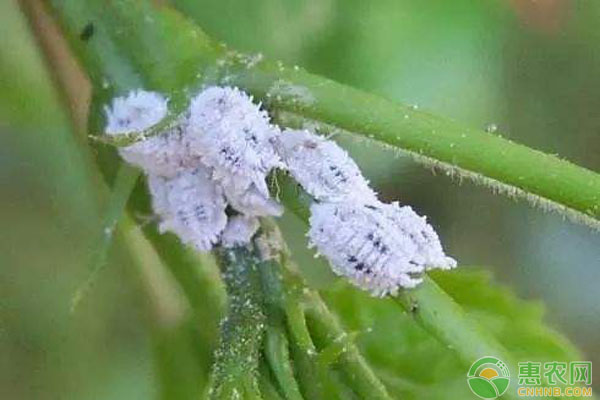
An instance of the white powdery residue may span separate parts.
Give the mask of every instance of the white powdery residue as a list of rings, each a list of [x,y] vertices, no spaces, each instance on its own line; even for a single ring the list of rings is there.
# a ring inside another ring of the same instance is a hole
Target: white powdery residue
[[[422,280],[419,276],[429,267],[452,268],[456,263],[442,253],[437,236],[424,220],[407,207],[399,208],[395,205],[386,205],[376,201],[368,203],[349,202],[337,203],[329,202],[312,204],[311,211],[309,236],[311,244],[330,261],[334,272],[347,277],[355,285],[369,291],[376,296],[395,295],[400,287],[407,288],[416,287]],[[427,265],[433,261],[435,265]]]
[[[296,85],[290,82],[280,79],[275,81],[269,89],[267,93],[267,98],[274,99],[278,101],[283,100],[291,101],[293,103],[306,105],[310,105],[314,103],[315,99],[309,89],[303,86]]]
[[[274,168],[282,166],[279,156],[275,153],[272,143],[280,129],[270,124],[268,115],[245,93],[236,88],[226,87],[210,87],[191,100],[189,122],[189,143],[191,150],[201,155],[203,163],[214,169],[213,178],[230,188],[230,192],[242,194],[252,185],[267,198],[269,194],[265,180],[268,173]]]
[[[110,135],[116,135],[142,131],[149,128],[162,120],[167,114],[167,106],[168,100],[159,93],[141,90],[130,91],[127,96],[114,98],[110,106],[105,106],[105,110],[107,121],[105,132]]]
[[[226,204],[221,188],[211,180],[209,170],[204,167],[194,169],[184,170],[178,173],[175,177],[169,178],[149,174],[148,180],[155,213],[162,219],[159,226],[161,232],[170,231],[174,233],[185,243],[193,246],[200,251],[209,251],[218,240],[227,223],[227,217],[225,213]]]
[[[359,199],[363,201],[370,201],[375,200],[376,196],[356,164],[345,151],[334,142],[306,130],[285,130],[278,138],[276,147],[291,174],[300,185],[317,200],[324,201],[338,201],[352,199]]]
[[[237,216],[230,217],[228,222],[222,235],[221,242],[224,247],[228,248],[249,243],[253,235],[255,234],[259,227],[259,220],[256,218],[239,215]]]

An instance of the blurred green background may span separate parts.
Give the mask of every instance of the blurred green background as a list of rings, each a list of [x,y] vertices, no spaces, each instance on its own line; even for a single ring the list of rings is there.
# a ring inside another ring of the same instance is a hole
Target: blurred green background
[[[309,71],[482,128],[497,126],[504,136],[599,171],[600,161],[600,3],[577,1],[378,0],[370,2],[358,0],[199,0],[192,12],[209,34],[240,50],[253,52],[305,67]],[[91,152],[85,145],[85,134],[72,124],[16,0],[0,1],[0,219],[3,226],[0,243],[0,399],[144,399],[158,395],[153,362],[153,317],[187,312],[175,293],[169,291],[155,271],[142,271],[117,244],[110,252],[108,264],[74,314],[68,310],[75,291],[89,276],[89,267],[100,229],[98,216],[105,198],[103,185],[89,163]],[[600,235],[588,229],[466,183],[455,182],[375,145],[342,137],[340,141],[350,150],[385,199],[399,199],[427,215],[439,231],[448,252],[465,265],[479,265],[494,271],[496,280],[513,288],[521,297],[545,302],[548,322],[569,337],[583,351],[585,359],[600,363],[600,302],[597,295],[600,278]],[[305,271],[310,282],[332,283],[321,263]],[[167,304],[149,304],[158,292]],[[284,225],[294,229],[298,224],[287,216]]]

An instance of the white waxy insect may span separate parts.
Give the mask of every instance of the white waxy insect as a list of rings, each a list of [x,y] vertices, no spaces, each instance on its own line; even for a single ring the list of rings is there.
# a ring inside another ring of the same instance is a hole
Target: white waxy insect
[[[397,201],[390,204],[380,203],[377,210],[382,213],[386,218],[392,222],[393,226],[400,230],[404,236],[408,236],[413,243],[417,246],[417,252],[423,257],[425,269],[451,269],[456,267],[457,263],[453,258],[446,256],[441,244],[439,237],[431,225],[427,223],[426,216],[420,216],[409,206],[400,206]]]
[[[218,240],[227,223],[227,217],[225,213],[226,203],[220,187],[211,180],[209,171],[204,166],[194,169],[184,170],[178,173],[175,177],[169,178],[153,175],[149,175],[148,179],[154,210],[161,219],[159,227],[161,232],[170,231],[174,233],[185,243],[193,246],[200,251],[209,251]]]
[[[135,90],[130,92],[126,96],[114,98],[110,106],[105,106],[105,110],[107,121],[105,132],[109,135],[117,135],[143,131],[151,127],[161,121],[167,114],[167,99],[158,93],[142,90]]]
[[[230,217],[228,222],[222,235],[221,242],[224,247],[228,248],[249,243],[259,227],[259,222],[257,218],[240,215]]]
[[[149,174],[171,177],[175,176],[177,172],[185,168],[192,168],[199,164],[200,159],[199,155],[191,153],[186,143],[187,118],[184,114],[170,129],[127,146],[119,148],[120,155],[128,162],[141,168]],[[130,92],[127,96],[114,98],[110,107],[105,107],[107,118],[106,133],[113,136],[122,135],[134,132],[139,132],[149,128],[161,121],[167,115],[167,100],[159,94],[140,90]]]
[[[276,146],[290,173],[303,188],[316,199],[322,201],[337,201],[355,199],[366,201],[375,200],[376,196],[356,164],[345,151],[334,142],[305,130],[285,130],[278,138]]]
[[[167,131],[119,149],[120,155],[128,162],[141,168],[148,173],[165,177],[173,177],[180,171],[184,169],[194,168],[202,163],[198,154],[192,153],[186,143],[186,124],[183,119],[182,122],[175,125]]]
[[[268,114],[253,103],[251,97],[236,88],[224,87],[209,87],[191,100],[189,122],[189,141],[191,149],[201,155],[203,163],[214,170],[213,178],[230,188],[230,192],[242,194],[253,184],[259,192],[268,197],[268,189],[264,179],[273,168],[282,166],[280,158],[275,152],[272,143],[275,137],[280,132],[278,128],[270,124]]]
[[[455,266],[455,261],[445,256],[434,231],[425,221],[408,207],[400,207],[396,204],[388,205],[376,201],[371,203],[346,202],[342,203],[316,203],[311,206],[310,229],[308,234],[312,245],[329,260],[333,270],[338,274],[345,276],[355,285],[369,291],[376,296],[395,295],[400,288],[412,288],[421,282],[420,276],[427,268],[451,268]]]

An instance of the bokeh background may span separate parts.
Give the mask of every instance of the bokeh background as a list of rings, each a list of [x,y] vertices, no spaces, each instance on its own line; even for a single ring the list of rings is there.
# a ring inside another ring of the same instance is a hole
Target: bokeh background
[[[504,136],[600,172],[600,3],[592,1],[474,0],[381,0],[372,2],[357,0],[199,0],[193,12],[207,33],[241,50],[260,53],[374,93],[483,128],[496,129]],[[88,278],[94,243],[98,241],[99,213],[105,197],[102,183],[89,164],[90,151],[80,124],[73,124],[16,0],[0,1],[0,331],[0,399],[146,399],[157,394],[149,320],[156,312],[168,319],[182,310],[180,299],[160,282],[168,277],[132,267],[131,256],[112,246],[107,265],[73,314],[69,308],[76,289]],[[520,297],[545,302],[548,323],[567,335],[600,370],[600,235],[588,228],[500,196],[466,182],[458,182],[372,144],[340,137],[385,199],[400,199],[428,216],[439,231],[449,252],[464,264],[493,270],[496,281],[511,287]],[[314,264],[305,271],[313,285],[327,285],[333,282],[322,264]],[[168,304],[148,304],[148,293],[159,293]],[[297,229],[297,221],[285,217],[287,230]],[[87,90],[75,76],[73,90]],[[70,105],[73,110],[86,105]]]

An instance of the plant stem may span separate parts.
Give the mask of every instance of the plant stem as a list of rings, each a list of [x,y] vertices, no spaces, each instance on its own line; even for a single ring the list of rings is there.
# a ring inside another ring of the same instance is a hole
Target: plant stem
[[[277,62],[264,61],[256,62],[251,57],[228,50],[210,40],[200,29],[166,9],[158,9],[144,1],[116,0],[109,3],[98,0],[82,2],[71,0],[54,0],[52,4],[75,48],[99,89],[104,78],[117,87],[134,89],[141,86],[162,91],[171,96],[173,108],[180,109],[185,102],[184,95],[202,84],[221,84],[225,78],[228,84],[238,86],[253,94],[274,112],[286,112],[304,119],[363,135],[409,152],[421,160],[490,186],[495,190],[513,196],[523,197],[547,209],[552,209],[593,226],[600,226],[600,175],[551,155],[545,154],[483,131],[462,126],[458,123],[390,101],[306,72],[299,68],[288,68]],[[84,26],[92,19],[100,26],[94,42],[84,46],[78,38],[77,28]],[[197,4],[189,0],[174,0],[173,5],[185,10],[197,9]],[[104,90],[105,98],[115,90]],[[124,54],[129,62],[121,63]]]
[[[268,400],[284,400],[277,391],[273,384],[273,380],[271,372],[264,358],[260,363],[259,368],[260,372],[259,377],[259,385],[261,393],[264,398]]]
[[[496,338],[489,334],[471,320],[457,303],[449,296],[429,277],[425,276],[422,283],[417,288],[410,290],[403,290],[395,300],[415,319],[415,321],[440,341],[455,351],[464,364],[468,365],[484,355],[493,355],[507,361],[510,358],[506,351]]]
[[[317,335],[323,348],[337,344],[337,338],[348,336],[316,292],[305,287],[295,273],[292,265],[287,259],[287,250],[276,225],[267,219],[263,224],[263,241],[273,245],[274,250],[268,251],[272,258],[262,263],[261,267],[267,302],[278,308],[278,312],[284,312],[293,337],[300,339],[294,342],[299,351],[300,363],[298,373],[302,382],[312,387],[306,390],[307,398],[315,399],[328,398],[325,394],[327,385],[332,390],[327,371],[329,364],[321,362],[305,320],[304,306],[308,307],[306,316],[312,315],[322,329],[318,329]],[[337,352],[339,359],[337,364],[346,375],[348,386],[364,398],[391,399],[385,388],[362,357],[354,343],[346,342],[343,351]]]
[[[339,364],[347,379],[351,383],[351,387],[363,398],[389,400],[391,398],[384,386],[379,380],[360,353],[357,347],[352,343],[346,343],[345,351],[340,355]],[[326,348],[348,335],[342,328],[337,320],[317,294],[308,290],[304,297],[309,304],[306,311],[309,324],[313,336],[322,348]]]
[[[217,253],[219,263],[229,298],[227,314],[221,325],[220,342],[216,351],[209,395],[216,399],[226,399],[237,391],[251,398],[259,393],[257,378],[260,352],[265,328],[266,318],[263,310],[264,302],[258,266],[260,261],[252,251],[244,247],[237,247],[232,249],[220,249]]]
[[[284,331],[281,326],[277,326],[269,325],[266,330],[264,353],[266,358],[281,389],[284,394],[286,399],[291,400],[303,400],[302,396],[294,375],[290,360],[288,339]]]
[[[537,151],[478,129],[469,128],[448,119],[418,110],[414,107],[399,104],[306,72],[299,68],[289,68],[275,62],[263,61],[251,67],[240,54],[232,54],[228,61],[221,63],[226,66],[226,75],[229,83],[246,89],[265,102],[273,110],[281,110],[365,136],[407,151],[430,164],[435,164],[509,195],[523,197],[544,208],[556,210],[576,219],[598,227],[600,218],[600,175],[554,156]],[[186,12],[192,18],[199,17],[200,9],[193,0],[173,0],[174,6]]]

